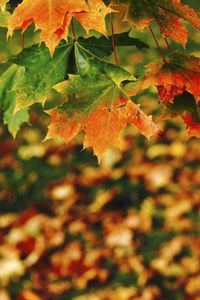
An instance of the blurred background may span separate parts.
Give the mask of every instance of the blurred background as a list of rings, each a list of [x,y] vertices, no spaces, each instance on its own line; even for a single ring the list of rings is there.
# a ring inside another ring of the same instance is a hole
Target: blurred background
[[[158,122],[164,133],[163,137],[153,138],[149,141],[130,125],[123,133],[121,149],[112,148],[106,154],[100,166],[90,150],[82,150],[83,137],[81,134],[68,144],[58,140],[42,141],[45,137],[50,119],[38,103],[30,109],[31,125],[24,124],[14,141],[1,120],[0,133],[0,300],[162,300],[200,300],[200,140],[193,138],[187,140],[185,125],[180,119]],[[119,64],[139,77],[146,72],[144,65],[160,57],[149,31],[141,32],[131,30],[130,35],[139,38],[151,47],[140,51],[134,47],[117,47]],[[6,41],[6,28],[0,28],[0,60],[2,64],[0,71],[4,68],[7,60],[21,51],[21,31],[16,32],[12,38]],[[134,101],[141,104],[141,108],[148,114],[153,114],[154,120],[159,120],[163,110],[159,103],[156,90],[152,88],[134,97]],[[200,56],[198,45],[200,33],[187,26],[191,34],[185,52]],[[25,33],[25,47],[29,47],[38,41],[38,34],[31,25]],[[116,18],[115,23],[116,33],[127,29],[127,24],[122,25]],[[165,45],[156,26],[153,26],[159,42],[166,53]],[[45,108],[50,108],[54,94],[50,94]],[[171,42],[172,49],[181,49],[180,45]],[[197,1],[189,1],[193,7],[198,8]]]

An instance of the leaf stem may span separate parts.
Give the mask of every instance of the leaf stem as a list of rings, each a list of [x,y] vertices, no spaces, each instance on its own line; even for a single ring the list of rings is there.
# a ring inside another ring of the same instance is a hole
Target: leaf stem
[[[117,66],[118,64],[117,53],[115,45],[115,35],[113,21],[112,13],[110,13],[110,23],[112,35],[112,47],[114,55],[115,63]]]
[[[75,43],[77,41],[75,32],[74,19],[73,17],[71,23],[72,35]]]
[[[159,44],[153,31],[150,25],[149,24],[149,28],[152,35],[157,46],[158,50],[160,54],[163,59],[163,60],[166,64],[166,60],[164,56],[163,52]]]
[[[22,37],[21,44],[23,50],[25,46],[25,35],[23,31],[22,33]]]
[[[164,40],[166,44],[169,51],[172,52],[173,50],[166,37],[164,37]]]
[[[154,12],[149,4],[146,0],[143,1],[146,3],[147,7],[150,11],[155,19],[156,22],[160,30],[162,37],[163,35],[162,36],[161,24],[159,18],[158,18],[156,13]],[[168,41],[166,37],[163,37],[164,40],[166,44],[169,51],[172,52],[173,50]]]

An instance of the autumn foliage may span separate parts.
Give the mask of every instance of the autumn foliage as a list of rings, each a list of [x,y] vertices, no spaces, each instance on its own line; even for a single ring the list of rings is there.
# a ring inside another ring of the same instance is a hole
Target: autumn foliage
[[[4,116],[4,123],[8,125],[9,130],[15,137],[21,125],[29,120],[28,110],[34,103],[41,103],[43,107],[51,92],[56,90],[61,97],[47,113],[52,117],[47,138],[64,138],[67,142],[84,129],[85,134],[84,147],[91,147],[100,162],[108,149],[113,145],[120,145],[120,138],[121,132],[129,123],[135,126],[148,138],[153,135],[160,136],[161,129],[148,117],[143,113],[134,99],[147,88],[156,86],[158,90],[158,97],[168,109],[168,103],[173,103],[175,97],[189,93],[189,98],[194,97],[196,104],[192,114],[189,108],[181,112],[180,115],[188,127],[188,135],[199,137],[199,116],[198,109],[200,77],[200,62],[198,57],[189,54],[181,50],[172,49],[168,37],[185,47],[188,40],[189,34],[184,22],[191,24],[196,30],[200,24],[198,13],[192,8],[178,0],[145,0],[139,1],[133,0],[107,1],[97,0],[79,1],[69,0],[61,1],[57,0],[49,1],[45,0],[39,1],[24,0],[16,8],[5,1],[1,1],[1,13],[4,20],[2,26],[8,28],[7,35],[10,39],[16,30],[21,30],[22,36],[22,51],[15,56],[10,58],[1,74],[1,85],[0,89],[1,105]],[[144,76],[135,78],[133,74],[118,64],[116,47],[135,45],[139,50],[148,48],[148,44],[130,36],[130,30],[149,30],[156,43],[162,59],[154,61],[147,65],[148,71]],[[26,30],[32,23],[39,34],[37,45],[26,47],[24,38]],[[168,49],[168,53],[164,53],[159,44],[152,27],[152,23],[158,27]],[[114,28],[122,26],[127,25],[129,31],[122,31],[116,34]],[[111,63],[109,57],[112,52],[116,64]]]
[[[199,154],[200,122],[200,101],[199,2],[194,0],[72,0],[0,0],[0,253],[0,300],[200,300],[200,158]]]

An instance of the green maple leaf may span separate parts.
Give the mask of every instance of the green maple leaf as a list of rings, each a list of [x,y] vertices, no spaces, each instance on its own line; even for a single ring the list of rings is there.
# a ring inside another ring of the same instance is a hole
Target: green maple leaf
[[[63,81],[66,77],[68,65],[69,57],[73,44],[62,43],[57,49],[53,58],[51,58],[48,50],[44,44],[40,46],[34,46],[24,50],[17,56],[10,61],[15,64],[13,64],[1,75],[0,80],[1,85],[0,88],[0,101],[2,110],[4,115],[3,118],[5,124],[8,124],[8,128],[14,137],[23,122],[28,122],[29,119],[28,114],[28,108],[33,104],[37,102],[44,103],[49,92],[56,83]]]
[[[88,39],[81,39],[76,42],[69,38],[69,43],[61,42],[57,48],[53,57],[50,56],[48,49],[43,43],[41,46],[36,45],[24,50],[10,61],[14,65],[4,73],[1,83],[1,92],[0,96],[4,115],[4,122],[7,123],[10,131],[15,136],[21,124],[28,121],[28,108],[33,104],[38,102],[44,104],[49,93],[53,86],[66,79],[69,73],[77,73],[80,75],[69,75],[69,79],[60,86],[70,85],[70,89],[68,89],[67,94],[68,101],[60,107],[70,114],[86,114],[99,104],[105,100],[111,103],[115,101],[122,91],[122,81],[135,79],[132,75],[120,67],[107,63],[94,55],[97,48],[100,57],[104,56],[104,54],[109,55],[112,50],[111,36],[107,39],[103,37],[99,39],[93,37],[91,40],[93,47],[84,48],[84,44],[88,42]],[[128,32],[116,35],[116,45],[122,44],[127,45],[134,44],[141,48],[147,45],[136,39],[128,38]],[[12,86],[7,83],[10,81],[4,78],[16,78]],[[74,101],[77,97],[82,98],[82,101]],[[81,96],[90,90],[90,93],[83,97]],[[72,50],[75,44],[75,51]]]
[[[20,77],[18,82],[15,87],[16,99],[16,104],[15,111],[17,111],[27,107],[37,102],[44,104],[47,96],[53,85],[65,79],[67,72],[69,57],[73,46],[70,42],[69,44],[63,43],[56,50],[53,58],[51,58],[48,49],[43,43],[41,46],[34,46],[30,48],[23,50],[16,58],[12,59],[12,62],[25,68],[24,74]]]
[[[69,75],[69,79],[56,85],[54,88],[62,95],[63,99],[61,105],[57,108],[50,110],[51,121],[46,139],[53,138],[63,138],[67,142],[70,140],[82,130],[85,131],[84,147],[91,147],[100,162],[108,148],[112,145],[116,145],[120,144],[120,132],[129,124],[136,126],[147,138],[158,133],[158,128],[153,122],[151,117],[146,116],[139,108],[139,105],[134,104],[130,99],[131,91],[129,95],[126,89],[127,83],[135,80],[134,76],[130,73],[118,66],[108,63],[97,57],[77,42],[75,46],[75,56],[77,68],[79,73],[76,75]]]
[[[70,38],[68,45],[65,42],[61,43],[56,49],[54,56],[51,59],[48,49],[43,43],[41,46],[36,45],[23,50],[21,53],[11,60],[11,62],[24,67],[25,71],[23,75],[19,79],[15,87],[16,97],[16,104],[15,111],[28,107],[37,102],[44,103],[49,92],[54,85],[66,79],[67,73],[73,73],[74,65],[72,48],[73,49],[74,44]],[[93,37],[90,42],[93,44],[93,50],[99,48],[98,52],[101,57],[103,54],[109,55],[112,48],[110,39],[102,38],[98,39]],[[127,44],[134,43],[138,45],[138,47],[146,47],[146,45],[138,40],[127,37]],[[128,33],[118,35],[116,40],[119,44],[124,41]],[[82,38],[79,45],[88,43],[87,39]],[[101,48],[97,41],[101,42]],[[107,49],[105,53],[105,45]],[[76,68],[74,72],[77,72]]]
[[[4,115],[3,116],[4,123],[8,125],[8,129],[15,138],[17,132],[19,129],[22,123],[27,122],[28,122],[29,118],[28,112],[28,108],[23,108],[15,112],[16,98],[16,93],[15,89],[18,82],[23,75],[24,75],[25,69],[24,67],[14,64],[10,66],[1,74],[0,79],[0,106],[2,110]]]
[[[1,94],[0,92],[1,105],[4,115],[4,121],[8,126],[10,132],[15,136],[21,124],[28,121],[28,107],[37,102],[44,103],[49,92],[55,84],[64,80],[66,77],[70,67],[70,61],[73,45],[72,41],[68,44],[62,43],[57,48],[53,57],[51,58],[48,50],[43,43],[40,47],[37,45],[27,49],[24,49],[21,53],[11,60],[12,63],[15,63],[4,72],[1,77]],[[83,104],[87,107],[87,102]],[[127,74],[124,70],[123,74]],[[76,90],[76,83],[74,87]],[[89,102],[92,99],[88,99]]]
[[[69,75],[69,79],[56,85],[54,88],[63,95],[64,103],[59,106],[60,110],[65,112],[71,116],[75,114],[80,116],[87,114],[102,103],[106,102],[112,104],[121,95],[127,97],[123,88],[123,81],[127,81],[135,80],[134,76],[122,68],[118,66],[108,63],[92,54],[91,52],[84,48],[81,44],[77,43],[75,47],[75,53],[76,63],[79,74],[77,75]]]

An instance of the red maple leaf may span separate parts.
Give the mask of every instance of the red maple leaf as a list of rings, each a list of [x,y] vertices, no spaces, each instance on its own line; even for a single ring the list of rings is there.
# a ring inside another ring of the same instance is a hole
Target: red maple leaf
[[[150,70],[144,77],[144,81],[143,88],[146,88],[152,85],[156,86],[158,90],[158,93],[163,102],[173,101],[174,97],[179,94],[181,94],[186,91],[194,95],[197,102],[199,101],[200,97],[200,88],[199,90],[200,82],[200,59],[192,55],[187,55],[182,53],[178,51],[175,51],[166,58],[166,62],[159,60],[151,63],[146,67]]]
[[[181,0],[170,0],[166,1],[160,0],[155,1],[147,0],[128,0],[123,2],[127,7],[125,19],[129,24],[138,29],[142,30],[149,27],[152,21],[156,21],[160,29],[163,36],[166,37],[170,36],[171,38],[180,43],[185,47],[188,37],[188,32],[186,28],[181,24],[181,18],[187,21],[197,28],[200,26],[200,20],[195,10],[191,8],[187,5],[182,3]]]
[[[182,118],[187,125],[187,133],[189,137],[194,137],[192,136],[199,138],[200,138],[200,123],[196,122],[192,116],[192,115],[188,113],[184,116]]]

